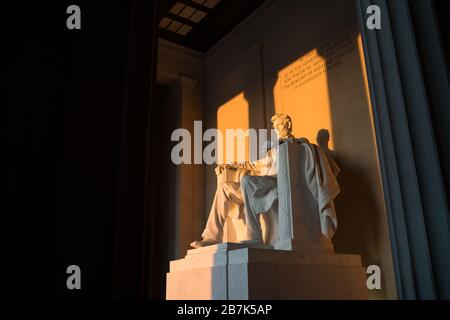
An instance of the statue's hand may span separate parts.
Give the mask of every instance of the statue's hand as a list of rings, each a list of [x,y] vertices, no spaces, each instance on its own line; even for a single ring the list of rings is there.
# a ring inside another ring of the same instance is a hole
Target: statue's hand
[[[240,169],[245,168],[245,162],[241,163],[240,163],[228,162],[230,163],[222,164],[218,165],[215,170],[217,175],[220,175],[226,169],[232,170],[236,170]]]
[[[235,164],[230,162],[231,163],[223,164],[224,169],[236,169],[236,165]]]
[[[227,164],[221,164],[217,166],[215,170],[216,171],[216,175],[218,176],[222,174],[225,169],[230,168],[231,168],[231,166]]]

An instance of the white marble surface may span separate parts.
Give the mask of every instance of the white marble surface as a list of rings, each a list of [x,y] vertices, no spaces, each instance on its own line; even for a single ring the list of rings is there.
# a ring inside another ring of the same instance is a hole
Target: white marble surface
[[[242,244],[224,243],[213,246],[190,250],[186,258],[170,262],[170,271],[167,275],[167,290],[166,299],[171,300],[189,299],[193,300],[202,299],[206,300],[213,299],[225,300],[268,299],[367,299],[368,294],[365,282],[365,271],[361,264],[360,256],[356,255],[300,252],[255,248],[249,248]]]
[[[335,217],[333,199],[339,188],[328,163],[322,154],[321,165],[308,163],[313,161],[310,156],[314,147],[318,153],[321,148],[304,143],[296,143],[292,142],[279,145],[279,170],[277,178],[279,200],[278,205],[278,227],[276,249],[296,251],[323,252],[333,253],[333,247],[331,241],[332,234],[322,231],[328,228],[327,219],[320,219],[324,212],[316,198],[325,199],[331,206],[328,214]],[[319,181],[319,175],[328,176],[332,183],[327,184],[325,180]]]

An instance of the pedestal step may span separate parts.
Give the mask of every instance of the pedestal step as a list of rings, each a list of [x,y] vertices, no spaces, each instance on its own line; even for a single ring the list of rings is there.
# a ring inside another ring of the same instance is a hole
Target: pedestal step
[[[190,300],[203,299],[235,300],[258,299],[367,299],[368,295],[364,269],[361,265],[360,257],[356,255],[332,254],[316,254],[250,247],[240,244],[226,243],[190,250],[185,258],[170,262],[170,271],[167,275],[167,288],[166,299],[171,300],[177,300],[186,299]]]

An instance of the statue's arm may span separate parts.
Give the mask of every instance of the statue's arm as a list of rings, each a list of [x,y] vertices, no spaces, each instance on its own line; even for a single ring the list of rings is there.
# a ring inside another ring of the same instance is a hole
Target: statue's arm
[[[271,166],[271,157],[270,153],[273,151],[269,151],[266,155],[266,156],[258,160],[254,161],[248,161],[230,164],[233,168],[240,169],[238,168],[243,169],[251,171],[255,173],[255,174],[259,174],[263,169]]]
[[[260,169],[260,165],[258,163],[259,159],[258,161],[252,162],[248,161],[237,163],[233,163],[233,167],[237,169],[243,169],[259,173]]]

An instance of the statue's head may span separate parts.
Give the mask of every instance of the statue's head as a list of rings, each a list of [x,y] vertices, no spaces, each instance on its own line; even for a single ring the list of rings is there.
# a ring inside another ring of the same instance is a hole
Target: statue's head
[[[282,139],[293,138],[292,131],[292,122],[291,118],[287,115],[283,114],[275,114],[271,119],[272,124],[279,139]]]

